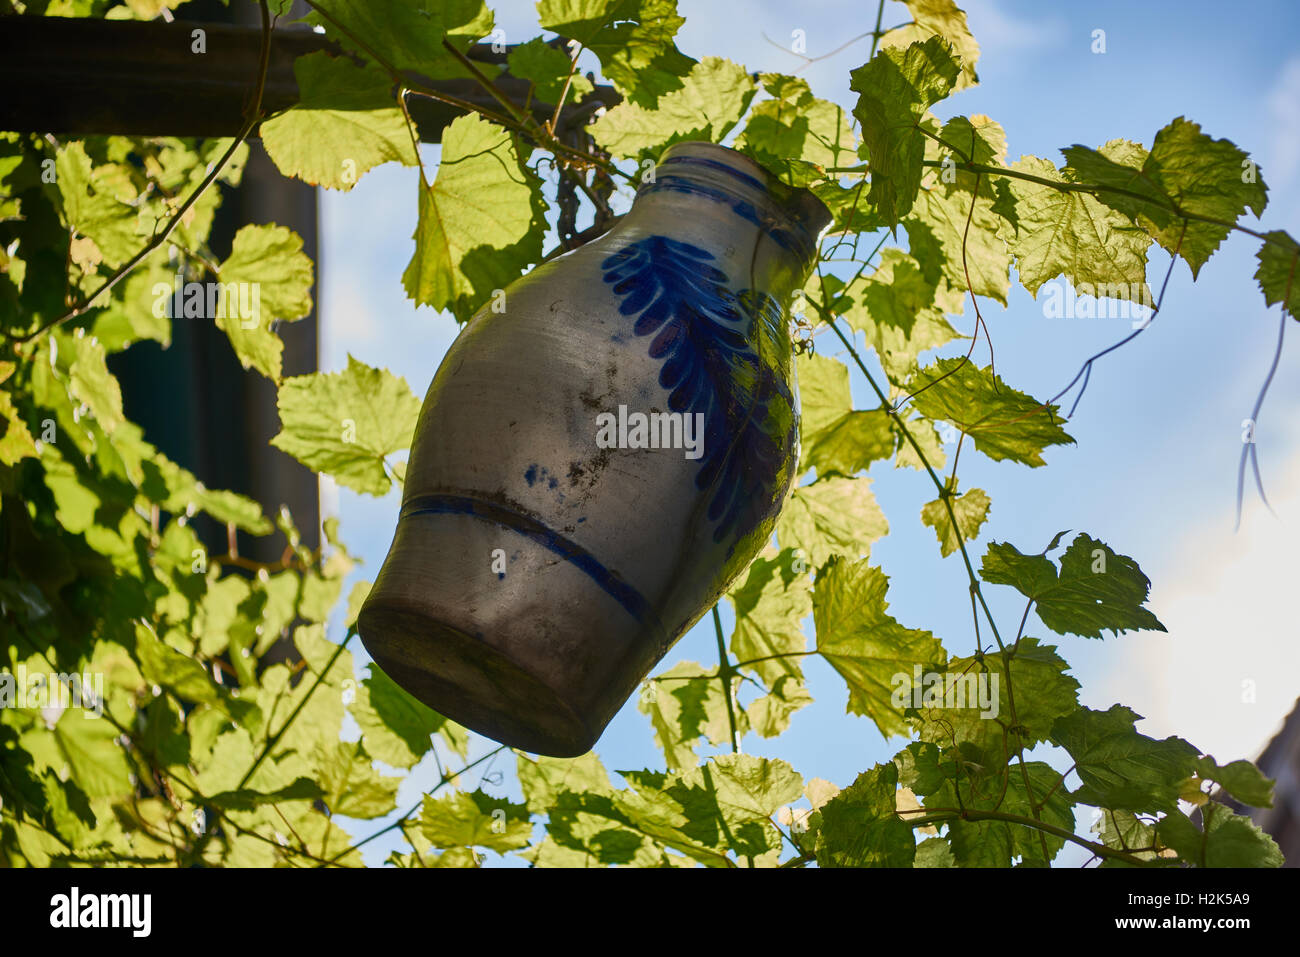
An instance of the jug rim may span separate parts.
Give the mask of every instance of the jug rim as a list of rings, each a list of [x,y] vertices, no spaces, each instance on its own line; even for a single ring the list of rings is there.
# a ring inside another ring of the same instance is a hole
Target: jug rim
[[[653,178],[638,189],[638,197],[664,189],[702,193],[731,201],[733,211],[756,224],[778,242],[789,247],[807,262],[815,258],[821,235],[833,221],[833,215],[824,202],[808,189],[787,185],[751,157],[732,148],[706,141],[682,141],[668,147],[658,157]]]

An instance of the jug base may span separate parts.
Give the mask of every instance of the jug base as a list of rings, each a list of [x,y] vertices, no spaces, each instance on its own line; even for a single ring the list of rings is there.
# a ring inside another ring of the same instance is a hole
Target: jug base
[[[427,609],[395,600],[368,601],[359,618],[360,640],[382,670],[399,685],[434,710],[464,726],[522,751],[556,757],[576,757],[590,750],[596,739],[571,706],[549,686],[483,641],[431,616]]]

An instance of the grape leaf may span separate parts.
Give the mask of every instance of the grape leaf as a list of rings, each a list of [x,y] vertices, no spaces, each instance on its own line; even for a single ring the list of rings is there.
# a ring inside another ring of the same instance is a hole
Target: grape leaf
[[[1144,607],[1151,583],[1131,558],[1117,554],[1107,546],[1085,534],[1076,537],[1062,557],[1059,575],[1051,561],[1042,555],[1026,556],[1009,544],[991,543],[984,559],[981,574],[986,581],[1011,585],[1036,603],[1038,616],[1045,625],[1060,634],[1074,634],[1100,639],[1106,629],[1117,635],[1124,630],[1166,630],[1154,614]]]
[[[384,370],[370,367],[350,356],[345,371],[313,374],[288,378],[281,386],[277,400],[282,431],[271,442],[314,470],[332,474],[340,483],[359,492],[375,495],[387,494],[391,483],[385,471],[384,457],[409,447],[421,404],[411,392],[405,380]]]
[[[814,467],[820,475],[835,473],[850,475],[866,467],[872,462],[890,457],[894,452],[895,440],[887,413],[883,410],[853,410],[849,391],[847,366],[837,360],[816,356],[799,356],[796,361],[801,413],[801,449],[800,474]]]
[[[310,294],[314,269],[312,260],[302,251],[302,238],[287,228],[272,224],[243,226],[235,235],[230,256],[218,267],[222,287],[221,306],[215,319],[217,326],[226,332],[244,368],[254,368],[274,381],[280,379],[283,344],[272,327],[275,320],[295,320],[307,315],[312,307]]]
[[[1265,234],[1267,241],[1262,244],[1257,256],[1260,265],[1255,274],[1268,306],[1281,302],[1283,310],[1294,318],[1300,318],[1300,245],[1288,234],[1278,229]]]
[[[1203,830],[1180,812],[1173,811],[1157,823],[1156,832],[1161,840],[1176,851],[1183,860],[1204,867],[1216,868],[1233,867],[1281,867],[1285,863],[1276,842],[1248,818],[1234,813],[1228,807],[1212,802],[1200,808],[1204,825]]]
[[[929,632],[904,627],[886,612],[888,579],[878,568],[871,567],[868,560],[846,561],[837,557],[819,573],[812,601],[818,652],[844,677],[849,689],[847,712],[870,717],[885,736],[903,733],[908,730],[900,710],[892,701],[895,676],[901,673],[910,676],[916,663],[927,666],[947,658],[939,642]]]
[[[373,757],[393,767],[410,769],[433,747],[432,736],[439,733],[451,748],[464,757],[468,740],[467,735],[452,722],[417,700],[395,683],[376,664],[370,663],[368,676],[355,690],[355,698],[347,707],[361,729],[363,744]]]
[[[1246,153],[1226,139],[1215,139],[1203,133],[1198,125],[1179,116],[1157,133],[1143,167],[1143,175],[1156,184],[1182,211],[1235,223],[1248,207],[1259,217],[1267,204],[1267,187]],[[1151,233],[1165,250],[1176,250],[1187,261],[1195,279],[1200,269],[1230,232],[1229,226],[1191,219],[1184,225],[1175,214],[1174,219],[1162,227],[1154,223]]]
[[[543,28],[580,43],[599,58],[603,74],[632,104],[651,108],[660,96],[681,89],[684,75],[690,72],[695,61],[683,55],[675,46],[674,37],[685,20],[677,14],[676,0],[538,0],[539,22]]]
[[[425,796],[419,818],[419,828],[424,837],[438,848],[481,847],[503,852],[525,847],[531,842],[532,826],[526,806],[476,790],[472,792],[456,791],[438,798]]]
[[[443,45],[444,38],[462,52],[492,31],[493,15],[482,0],[442,0],[435,4],[412,4],[403,0],[327,0],[314,5],[315,9],[306,18],[309,22],[324,26],[328,35],[347,48],[367,56],[378,50],[388,64],[399,70],[415,70],[433,79],[449,75],[463,75],[453,56]]]
[[[417,159],[410,133],[394,98],[392,78],[376,65],[359,66],[349,59],[318,52],[299,57],[293,64],[301,98],[293,107],[261,124],[261,137],[265,149],[282,173],[331,189],[350,190],[364,172],[389,160],[415,166]]]
[[[958,549],[960,540],[970,541],[977,537],[980,528],[986,520],[991,503],[987,495],[982,489],[975,488],[959,496],[953,496],[951,502],[952,516],[942,499],[933,500],[922,507],[921,515],[923,524],[934,527],[940,544],[942,557],[946,557]],[[953,525],[952,514],[956,519],[956,530]]]
[[[1153,739],[1137,732],[1134,724],[1141,717],[1118,703],[1105,712],[1083,707],[1056,720],[1051,733],[1051,742],[1066,749],[1073,759],[1082,785],[1073,795],[1075,802],[1138,812],[1173,811],[1177,804],[1180,782],[1195,771],[1198,753],[1195,748],[1180,738]]]
[[[1266,778],[1256,765],[1247,760],[1237,760],[1220,767],[1213,757],[1206,755],[1197,760],[1197,773],[1200,778],[1214,781],[1235,800],[1252,807],[1272,808],[1274,781]]]
[[[853,112],[861,124],[862,150],[871,164],[871,183],[868,198],[889,226],[895,226],[911,210],[921,185],[922,164],[925,154],[924,137],[918,127],[928,108],[952,92],[960,71],[946,41],[936,36],[904,48],[882,48],[868,63],[851,72],[851,89],[860,95]]]
[[[124,422],[121,391],[118,382],[107,367],[105,350],[99,342],[79,329],[70,341],[73,358],[69,371],[71,392],[78,400],[86,405],[104,432],[110,434]]]
[[[1076,711],[1079,682],[1067,673],[1068,665],[1059,655],[1055,646],[1041,644],[1032,636],[1023,636],[1010,653],[1010,666],[999,652],[948,660],[940,684],[932,690],[923,677],[921,688],[921,708],[916,708],[915,672],[907,673],[909,680],[902,688],[905,706],[913,709],[912,721],[922,740],[942,745],[969,743],[981,751],[978,760],[987,768],[1001,768],[1006,760],[1006,747],[1015,748],[1016,737],[1004,738],[1005,728],[1019,727],[1018,736],[1027,747],[1050,738],[1055,719]],[[1016,708],[1013,719],[1011,703],[1013,687]]]
[[[961,64],[961,71],[953,88],[956,92],[979,83],[976,68],[980,53],[978,44],[969,30],[965,12],[958,7],[953,0],[902,0],[912,16],[911,22],[887,31],[880,39],[881,48],[902,47],[937,36],[949,42]]]
[[[419,187],[419,219],[414,236],[416,249],[401,279],[408,296],[418,303],[449,310],[463,323],[498,289],[503,289],[519,276],[524,267],[540,258],[543,229],[542,204],[536,176],[520,164],[511,135],[504,129],[473,114],[456,118],[443,132],[441,160],[435,181]]]
[[[761,74],[763,90],[771,96],[754,107],[733,147],[753,157],[788,184],[803,187],[826,176],[825,169],[853,165],[856,161],[856,143],[848,118],[838,105],[814,96],[805,79],[781,74]]]
[[[1152,238],[1125,215],[1084,192],[1065,190],[1020,179],[1012,179],[1010,188],[1015,197],[1019,220],[1018,231],[1007,237],[1015,256],[1018,276],[1023,286],[1034,296],[1044,283],[1062,274],[1076,287],[1087,286],[1097,290],[1097,296],[1148,303],[1153,301],[1145,280],[1146,252]],[[1010,168],[1056,183],[1068,182],[1048,160],[1026,155]]]
[[[693,661],[682,661],[651,680],[638,698],[638,710],[650,717],[656,743],[664,753],[667,767],[672,770],[695,766],[698,762],[694,751],[702,735],[715,745],[730,740],[730,728],[722,682],[710,670]],[[748,730],[745,712],[735,705],[739,736]]]
[[[671,144],[686,140],[706,140],[718,143],[732,128],[744,113],[755,93],[754,82],[743,68],[728,60],[717,57],[706,57],[694,66],[680,89],[662,96],[654,109],[648,109],[631,102],[624,102],[605,113],[591,128],[591,134],[599,145],[613,155],[624,157],[654,156]]]
[[[849,787],[843,790],[820,808],[816,840],[816,857],[819,867],[911,867],[916,854],[916,845],[911,828],[896,812],[897,769],[891,762],[862,772]]]
[[[974,440],[976,448],[994,460],[1010,459],[1033,467],[1045,465],[1041,452],[1048,446],[1075,442],[1061,427],[1057,406],[1044,404],[1007,385],[989,369],[978,368],[972,361],[958,357],[939,360],[921,371],[906,386],[916,410],[930,418],[949,422]]]
[[[814,567],[821,567],[832,555],[842,554],[854,559],[869,554],[871,544],[888,533],[888,523],[870,489],[870,479],[864,477],[852,478],[832,476],[795,489],[791,494],[778,520],[777,535],[782,547],[803,549]]]
[[[786,675],[803,680],[798,654],[806,649],[806,639],[800,622],[812,612],[811,590],[806,571],[801,574],[794,572],[795,553],[786,549],[774,557],[760,556],[753,561],[744,578],[727,593],[735,614],[736,625],[730,640],[730,651],[739,662],[755,661],[746,667],[770,687]]]
[[[578,70],[572,69],[572,60],[563,50],[551,45],[538,36],[527,42],[513,46],[508,55],[508,68],[511,75],[534,83],[534,98],[546,103],[557,103],[572,70],[572,77],[569,81],[568,101],[576,102],[593,89],[592,83]]]

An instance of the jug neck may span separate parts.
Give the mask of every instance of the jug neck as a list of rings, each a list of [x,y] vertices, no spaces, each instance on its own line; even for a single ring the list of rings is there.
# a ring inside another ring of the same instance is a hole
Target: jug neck
[[[804,284],[817,257],[819,237],[833,218],[825,205],[809,191],[785,185],[744,154],[707,142],[684,142],[667,149],[641,187],[620,231],[653,233],[690,241],[715,256],[736,288],[750,288],[770,295],[787,309],[792,295]]]

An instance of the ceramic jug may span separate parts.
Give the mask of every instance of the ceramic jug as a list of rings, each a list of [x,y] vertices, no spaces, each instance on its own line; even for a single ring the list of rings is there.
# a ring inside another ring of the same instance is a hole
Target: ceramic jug
[[[808,275],[831,214],[811,192],[785,186],[746,156],[718,145],[688,141],[668,148],[640,188],[630,211],[605,236],[540,266],[505,289],[504,309],[486,307],[473,317],[447,352],[428,390],[414,435],[394,541],[359,617],[359,637],[382,670],[416,697],[464,726],[526,751],[556,756],[583,754],[672,644],[718,600],[768,540],[796,473],[799,431],[786,308]]]

